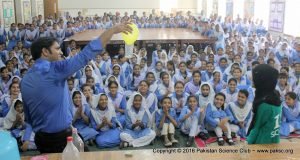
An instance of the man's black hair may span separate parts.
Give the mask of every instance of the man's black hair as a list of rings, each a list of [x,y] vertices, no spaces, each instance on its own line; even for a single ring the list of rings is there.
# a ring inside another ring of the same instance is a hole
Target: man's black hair
[[[51,54],[50,47],[55,43],[53,42],[57,42],[57,39],[52,37],[43,37],[41,38],[40,38],[33,42],[31,48],[31,52],[33,60],[36,60],[40,58],[41,56],[42,50],[43,48],[47,49]]]

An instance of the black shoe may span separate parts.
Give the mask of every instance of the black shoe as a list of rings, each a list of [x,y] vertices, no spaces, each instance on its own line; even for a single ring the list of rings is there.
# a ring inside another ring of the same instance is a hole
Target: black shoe
[[[227,142],[230,146],[234,145],[234,143],[232,139],[233,138],[229,138],[228,137]]]
[[[232,132],[231,135],[232,138],[236,138],[236,133]]]
[[[94,140],[93,139],[89,139],[91,140],[88,140],[87,145],[90,146],[94,146],[95,144]]]
[[[89,149],[87,145],[84,145],[84,152],[89,152]]]
[[[201,132],[200,133],[198,136],[203,140],[207,140],[209,137],[209,135],[207,133]]]
[[[154,141],[153,139],[150,143],[150,145],[154,145]]]
[[[218,138],[218,141],[217,139],[218,143],[219,146],[224,146],[225,142],[224,142],[223,138]]]
[[[194,141],[194,138],[193,137],[189,137],[189,138],[186,144],[186,147],[191,147]]]
[[[122,141],[120,144],[119,148],[121,149],[125,148],[129,146],[128,142]]]

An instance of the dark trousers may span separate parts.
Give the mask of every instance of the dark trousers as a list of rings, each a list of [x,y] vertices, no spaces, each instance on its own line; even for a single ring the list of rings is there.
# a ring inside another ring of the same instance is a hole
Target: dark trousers
[[[41,153],[62,153],[67,143],[67,138],[68,136],[72,136],[72,130],[73,129],[69,128],[57,133],[51,133],[37,132],[35,135],[35,143],[37,147],[37,148],[40,152]]]

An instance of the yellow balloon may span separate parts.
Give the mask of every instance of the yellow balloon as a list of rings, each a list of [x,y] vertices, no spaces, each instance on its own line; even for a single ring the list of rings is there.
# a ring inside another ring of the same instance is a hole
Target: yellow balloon
[[[132,33],[128,33],[128,34],[123,33],[121,34],[123,39],[124,40],[126,45],[130,45],[134,44],[134,43],[137,39],[139,35],[139,31],[137,26],[133,23],[132,23],[129,25],[132,29]]]
[[[139,30],[137,26],[133,23],[130,25],[132,27],[133,31],[132,33],[136,38],[137,39],[139,35]]]

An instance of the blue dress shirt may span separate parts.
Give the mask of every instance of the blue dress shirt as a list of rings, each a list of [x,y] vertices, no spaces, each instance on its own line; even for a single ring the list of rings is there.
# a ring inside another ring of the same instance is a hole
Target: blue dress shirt
[[[39,131],[49,133],[56,133],[64,130],[71,126],[72,122],[72,112],[71,114],[72,101],[69,95],[68,87],[67,82],[67,78],[83,67],[88,64],[89,61],[95,58],[97,54],[101,53],[103,49],[101,40],[99,38],[90,42],[82,51],[82,52],[71,58],[66,60],[58,61],[51,62],[47,60],[41,58],[37,59],[34,65],[27,73],[24,77],[21,82],[21,91],[24,104],[24,109],[26,120],[30,125],[31,123],[34,133]]]

